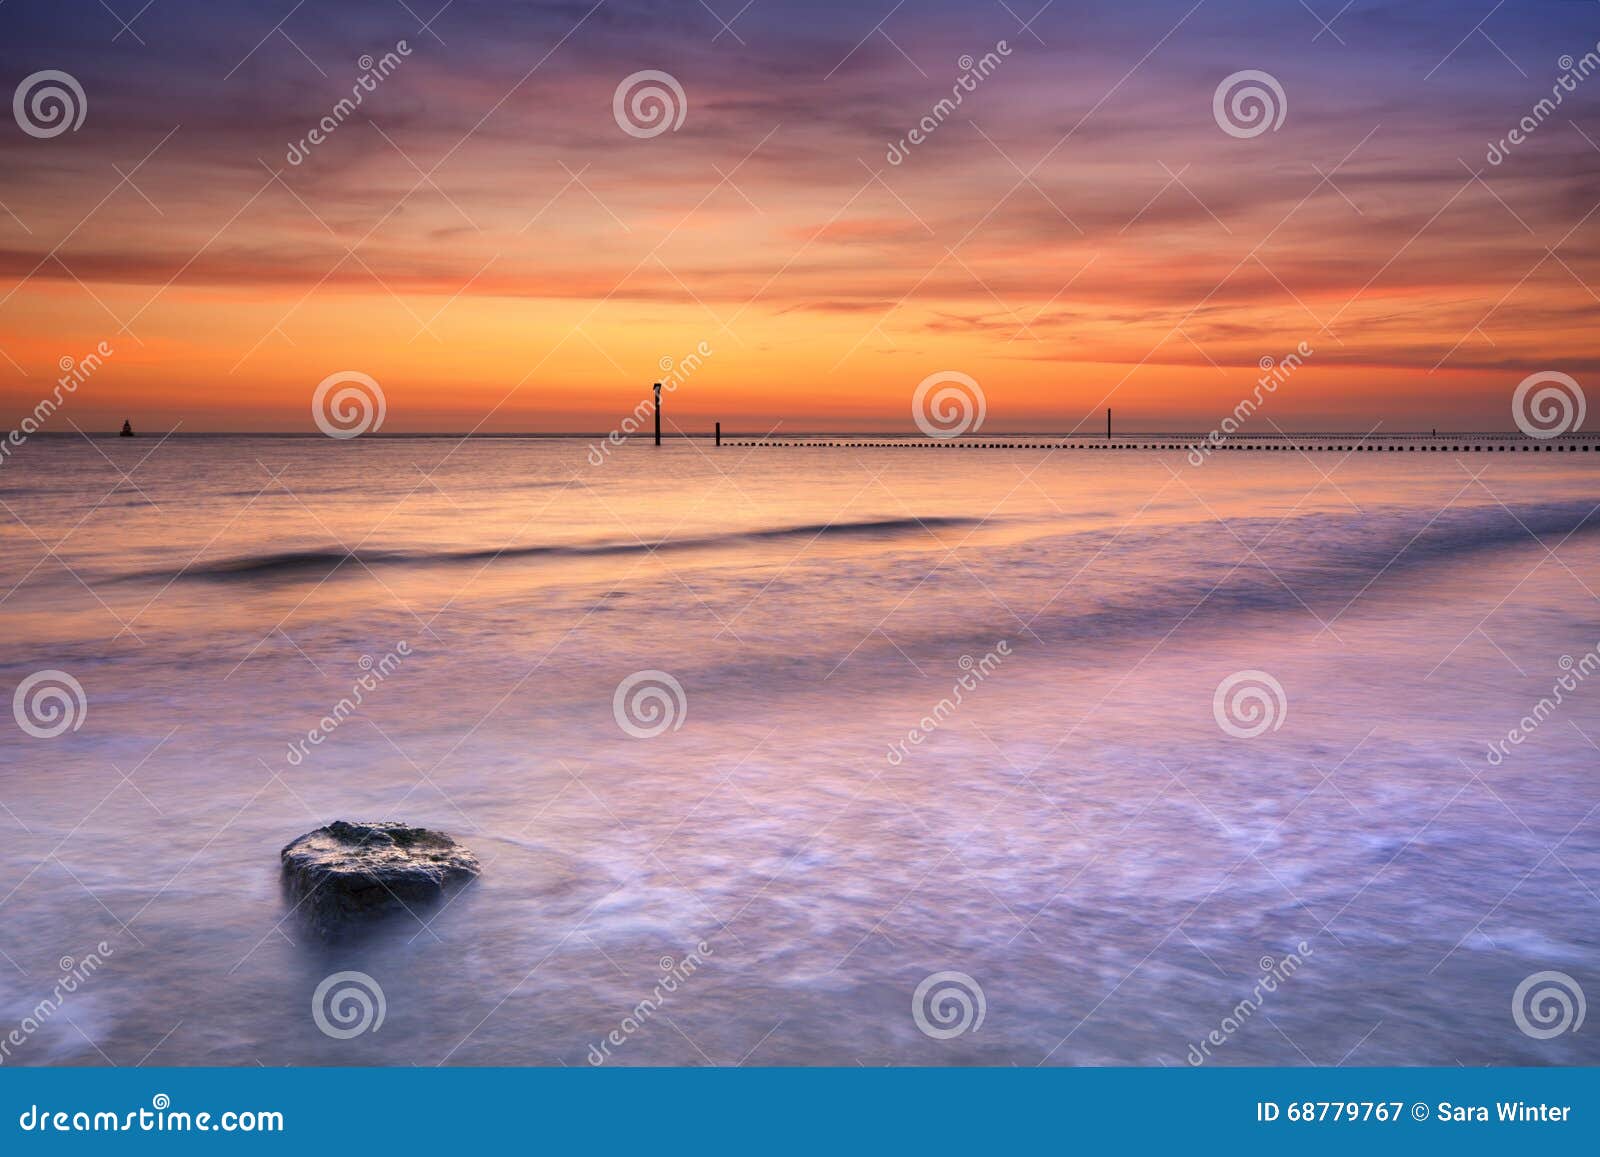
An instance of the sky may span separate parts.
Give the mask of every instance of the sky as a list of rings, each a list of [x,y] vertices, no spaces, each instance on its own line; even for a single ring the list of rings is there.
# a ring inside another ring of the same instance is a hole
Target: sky
[[[1211,430],[1255,389],[1264,361],[1307,349],[1250,429],[1512,429],[1511,392],[1531,372],[1593,375],[1600,266],[1600,75],[1574,81],[1557,108],[1534,110],[1600,41],[1600,4],[1586,0],[1304,0],[980,0],[472,2],[468,0],[10,0],[0,5],[0,81],[8,93],[42,70],[66,72],[83,91],[83,123],[47,137],[0,118],[0,426],[13,427],[55,388],[62,366],[109,348],[46,428],[315,432],[311,397],[330,374],[368,374],[385,397],[384,431],[601,432],[615,428],[671,367],[705,350],[669,398],[670,426],[689,431],[915,430],[911,399],[929,375],[966,374],[984,394],[986,431],[1101,429],[1109,406],[1122,430]],[[647,69],[672,77],[675,125],[642,124],[613,102],[624,79]],[[1275,81],[1269,124],[1241,124],[1217,89],[1246,69]],[[359,88],[387,53],[387,76]]]

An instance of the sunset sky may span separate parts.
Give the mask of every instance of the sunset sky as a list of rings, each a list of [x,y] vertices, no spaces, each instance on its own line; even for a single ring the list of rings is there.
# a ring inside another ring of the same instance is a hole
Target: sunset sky
[[[1527,373],[1558,369],[1589,385],[1600,284],[1600,75],[1585,80],[1497,165],[1485,156],[1600,38],[1600,5],[1587,0],[1103,2],[819,0],[507,3],[431,0],[157,0],[135,18],[142,0],[13,0],[0,6],[0,76],[9,94],[30,74],[53,68],[74,76],[88,101],[82,128],[41,140],[7,117],[0,129],[0,416],[8,430],[52,388],[59,363],[106,343],[115,351],[47,428],[109,429],[128,416],[142,429],[312,431],[311,391],[336,370],[371,374],[386,395],[385,431],[603,431],[617,426],[672,360],[704,343],[713,351],[671,400],[681,428],[906,430],[914,387],[935,371],[960,370],[982,384],[990,430],[1097,428],[1109,404],[1125,429],[1211,429],[1274,360],[1305,342],[1314,352],[1256,420],[1260,428],[1510,429],[1510,392]],[[625,133],[612,112],[618,82],[645,68],[671,73],[687,96],[682,127],[650,138]],[[1271,73],[1286,94],[1282,126],[1250,138],[1226,134],[1212,113],[1218,83],[1246,68]],[[381,57],[405,40],[410,54],[298,165],[285,156],[357,84],[363,56]],[[1001,40],[1009,53],[899,165],[885,155]]]

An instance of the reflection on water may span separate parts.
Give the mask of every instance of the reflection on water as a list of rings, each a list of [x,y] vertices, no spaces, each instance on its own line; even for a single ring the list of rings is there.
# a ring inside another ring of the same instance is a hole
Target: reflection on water
[[[1189,465],[1180,452],[1077,457],[1033,451],[941,456],[868,449],[764,451],[626,447],[593,468],[580,441],[174,439],[124,482],[90,445],[39,437],[1,473],[6,692],[46,667],[71,673],[88,697],[81,727],[48,740],[10,730],[0,745],[0,1030],[31,1015],[72,958],[105,941],[113,953],[5,1063],[581,1064],[615,1030],[605,1063],[1176,1064],[1231,1016],[1209,1063],[1600,1063],[1592,1033],[1537,1040],[1517,1028],[1511,994],[1530,973],[1554,969],[1595,984],[1600,680],[1579,684],[1497,765],[1485,756],[1600,639],[1600,489],[1589,461],[1493,461],[1477,483],[1451,456],[1354,458],[1279,456]],[[295,835],[338,818],[406,820],[451,832],[479,853],[483,878],[443,907],[329,945],[286,916],[275,856]],[[310,1005],[320,981],[340,970],[367,973],[387,1001],[382,1030],[338,1040],[319,1030]],[[982,1026],[944,1040],[919,1029],[911,994],[934,972],[962,972],[983,992]],[[636,739],[613,716],[616,687],[636,671],[667,672],[683,689],[681,725]],[[1243,739],[1217,725],[1213,692],[1238,671],[1264,672],[1284,691],[1275,726]],[[1303,942],[1301,962],[1240,1021],[1237,1006]],[[150,447],[101,444],[127,470]],[[973,672],[1004,641],[1004,662]]]

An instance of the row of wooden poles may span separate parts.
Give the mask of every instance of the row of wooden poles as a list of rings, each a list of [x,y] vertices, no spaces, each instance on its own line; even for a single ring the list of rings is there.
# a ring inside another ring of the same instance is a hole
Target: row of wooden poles
[[[977,449],[1070,450],[1156,450],[1214,452],[1254,451],[1259,452],[1355,452],[1412,451],[1457,452],[1600,451],[1600,445],[1591,444],[1515,441],[1493,442],[1456,439],[1434,443],[1298,441],[1291,436],[1279,441],[1209,443],[1202,437],[1192,442],[1082,441],[1039,442],[1003,442],[952,440],[831,441],[827,440],[772,441],[767,439],[729,441],[729,446],[769,448],[877,448],[973,450]]]
[[[1309,444],[1297,444],[1292,435],[1285,435],[1282,442],[1236,442],[1208,447],[1204,436],[1199,442],[1183,443],[1162,441],[1141,443],[1137,440],[1112,443],[1111,409],[1106,410],[1106,442],[1004,443],[942,441],[838,442],[794,442],[742,441],[734,444],[742,446],[850,446],[892,448],[916,446],[941,446],[950,448],[1060,449],[1073,448],[1096,449],[1154,449],[1185,450],[1197,448],[1235,450],[1335,450],[1344,451],[1417,449],[1416,443],[1403,446],[1392,442],[1377,444],[1363,441],[1350,445],[1329,444],[1319,438]],[[1465,451],[1517,449],[1517,446],[1489,445],[1470,437],[1445,435],[1446,445],[1429,446],[1424,448]],[[654,445],[661,446],[661,382],[654,384]],[[1564,450],[1570,447],[1558,444],[1530,445],[1522,443],[1521,450]],[[715,422],[715,446],[722,446],[721,422]],[[1570,446],[1573,451],[1589,451],[1592,447],[1586,444]]]

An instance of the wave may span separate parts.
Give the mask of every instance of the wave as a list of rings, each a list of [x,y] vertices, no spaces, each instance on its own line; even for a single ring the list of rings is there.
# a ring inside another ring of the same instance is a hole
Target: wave
[[[309,572],[330,573],[348,563],[369,566],[404,564],[420,565],[480,562],[501,558],[584,557],[707,549],[753,542],[807,538],[862,538],[885,541],[942,528],[977,526],[983,519],[949,517],[906,518],[796,525],[686,538],[628,542],[609,541],[553,545],[510,546],[456,550],[348,550],[332,547],[266,553],[193,564],[180,571],[145,572],[129,578],[208,579],[288,577]]]
[[[1311,513],[1287,518],[1250,517],[1207,523],[1162,523],[1134,531],[1083,530],[1052,520],[1036,525],[1037,533],[1003,543],[987,539],[974,564],[1000,586],[1028,592],[1066,579],[1073,592],[1050,599],[1052,619],[1067,609],[1079,628],[1117,633],[1158,620],[1165,609],[1194,614],[1289,610],[1310,605],[1335,610],[1369,585],[1483,551],[1555,544],[1563,536],[1600,530],[1600,508],[1589,501],[1453,507],[1435,513],[1405,506]],[[127,579],[281,581],[356,573],[367,567],[444,566],[508,559],[571,559],[728,549],[783,540],[849,539],[867,543],[892,543],[945,529],[996,525],[994,520],[949,517],[907,518],[803,524],[653,541],[606,541],[450,549],[344,549],[332,546],[254,554],[123,576]],[[883,582],[927,582],[922,572],[900,576],[886,555],[876,565]],[[1210,591],[1200,608],[1194,602],[1200,591]],[[1021,524],[1011,519],[1006,527],[1014,533]],[[824,556],[809,561],[829,567]]]
[[[1110,543],[1105,535],[1074,536],[1070,547],[1060,539],[1030,542],[1024,552],[1038,569],[1073,572],[1082,558],[1089,582],[1068,582],[1077,599],[1056,595],[1046,624],[1073,633],[1096,636],[1146,635],[1198,616],[1203,621],[1243,614],[1305,611],[1336,616],[1390,582],[1489,551],[1556,548],[1565,538],[1600,530],[1600,503],[1584,501],[1451,508],[1431,514],[1412,508],[1306,514],[1284,520],[1255,517],[1156,529],[1142,544]],[[1091,561],[1103,552],[1109,556],[1132,555],[1129,568],[1143,578],[1128,582]]]
[[[1578,501],[1484,505],[1446,508],[1428,516],[1414,508],[1392,508],[1355,514],[1319,513],[1293,519],[1294,535],[1275,548],[1278,553],[1302,557],[1305,562],[1330,563],[1353,576],[1400,567],[1413,567],[1426,562],[1494,548],[1545,544],[1545,537],[1574,535],[1600,529],[1600,502]],[[1273,528],[1279,520],[1260,518],[1241,521],[1248,527]],[[1248,534],[1240,534],[1247,544],[1251,541]]]

